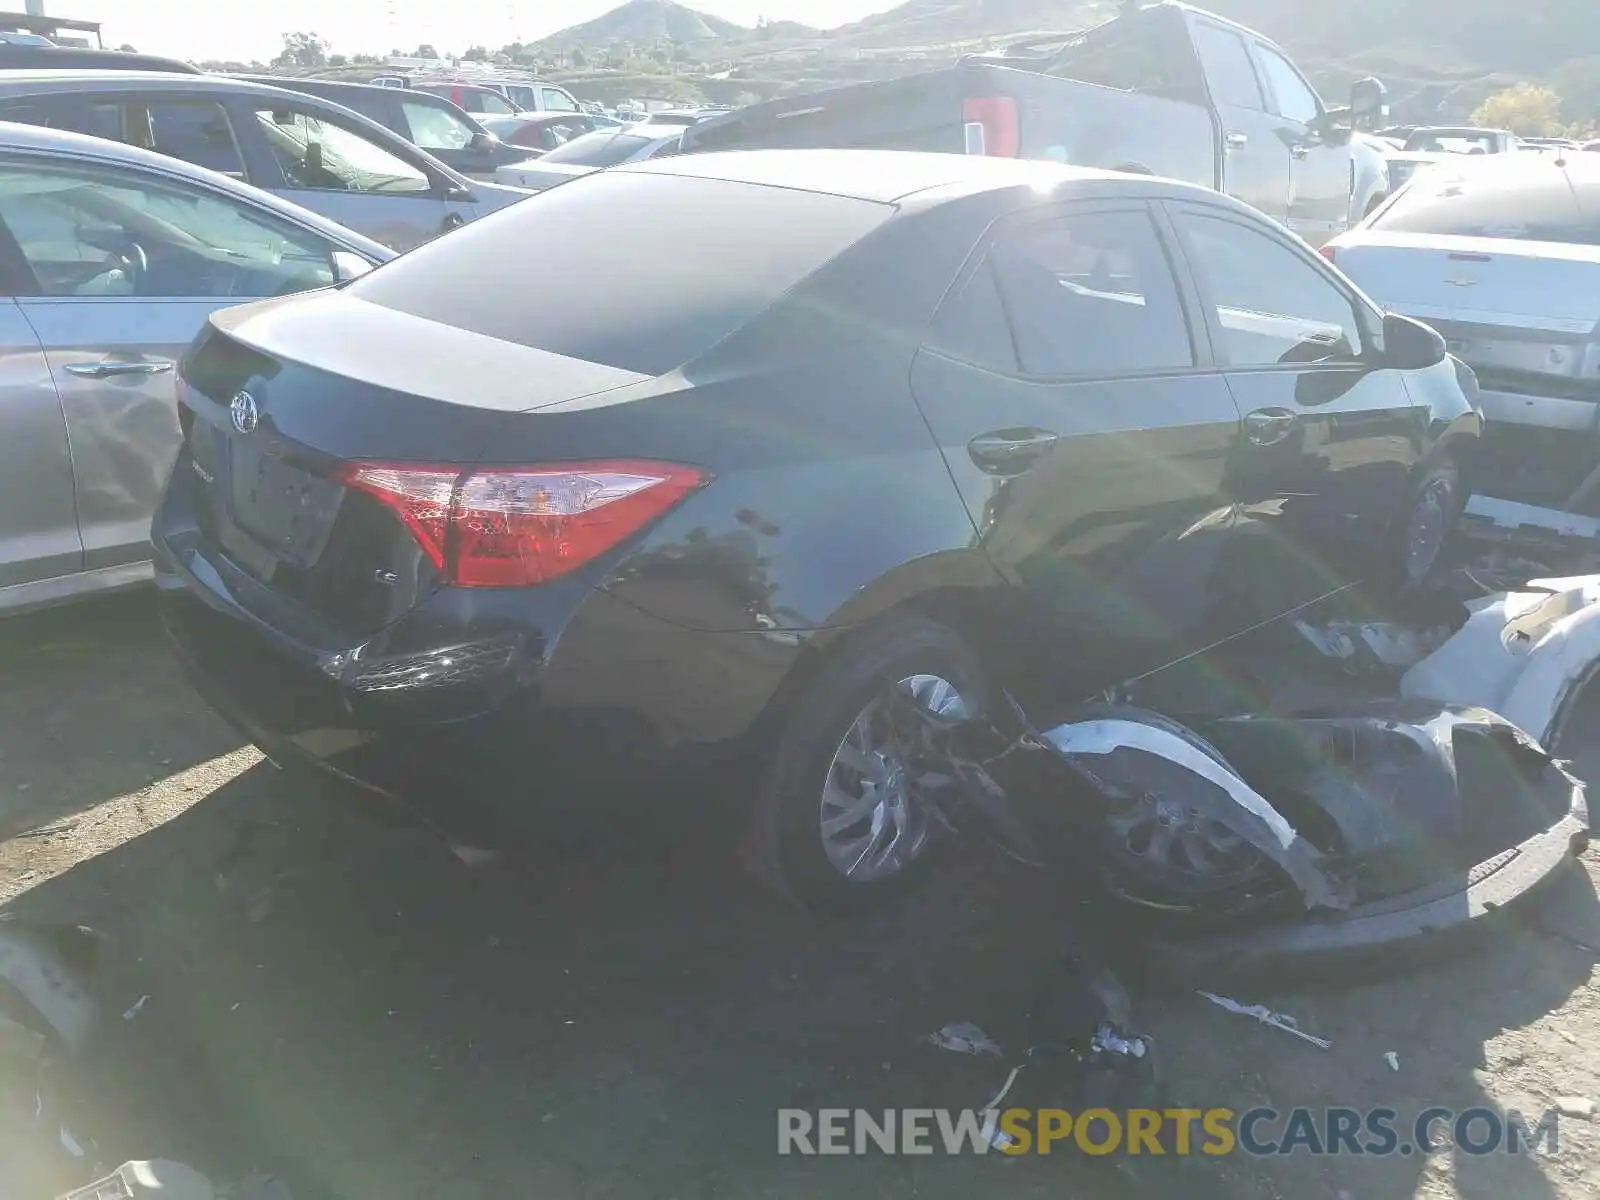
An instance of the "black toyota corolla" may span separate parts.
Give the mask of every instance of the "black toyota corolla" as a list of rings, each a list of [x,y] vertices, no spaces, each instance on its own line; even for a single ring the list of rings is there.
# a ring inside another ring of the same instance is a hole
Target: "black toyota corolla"
[[[807,904],[841,907],[902,880],[928,845],[928,816],[909,799],[878,696],[895,679],[941,710],[981,705],[996,680],[1045,679],[1079,697],[1146,673],[1372,575],[1419,578],[1465,500],[1465,473],[1479,428],[1468,373],[1428,328],[1382,313],[1300,241],[1232,199],[1175,182],[991,158],[845,151],[783,151],[682,157],[594,174],[431,243],[343,287],[219,312],[182,364],[183,447],[153,530],[167,625],[198,687],[274,759],[309,761],[377,789],[422,800],[442,819],[537,809],[550,801],[665,803],[660,788],[623,786],[734,750],[759,768],[747,808],[755,859],[773,882]]]

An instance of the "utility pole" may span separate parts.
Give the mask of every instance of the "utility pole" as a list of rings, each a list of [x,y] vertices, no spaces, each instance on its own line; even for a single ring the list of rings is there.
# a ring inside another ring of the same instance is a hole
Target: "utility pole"
[[[26,15],[41,17],[45,16],[44,7],[44,0],[25,0],[25,11]]]

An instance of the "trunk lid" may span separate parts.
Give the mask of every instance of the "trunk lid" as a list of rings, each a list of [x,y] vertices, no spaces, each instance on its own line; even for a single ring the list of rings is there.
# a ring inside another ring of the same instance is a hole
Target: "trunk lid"
[[[466,470],[481,461],[507,423],[521,410],[586,396],[647,378],[627,371],[501,342],[329,292],[219,313],[183,364],[183,417],[194,520],[204,541],[255,580],[327,619],[339,636],[368,636],[410,609],[440,585],[436,570],[399,516],[373,498],[342,483],[350,462],[419,463]]]
[[[1600,394],[1600,247],[1502,239],[1365,231],[1337,243],[1334,262],[1381,306],[1432,323],[1446,338],[1452,352],[1475,369],[1486,391],[1593,403]],[[1551,418],[1533,411],[1489,415],[1523,424],[1545,424]],[[1593,423],[1593,413],[1585,409],[1554,418],[1565,428],[1575,419],[1586,429]]]

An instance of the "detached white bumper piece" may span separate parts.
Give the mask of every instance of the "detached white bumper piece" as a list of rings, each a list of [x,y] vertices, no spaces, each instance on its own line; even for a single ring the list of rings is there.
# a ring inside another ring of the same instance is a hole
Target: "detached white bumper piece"
[[[1411,668],[1401,679],[1402,695],[1453,704],[1478,706],[1496,712],[1537,739],[1548,750],[1558,737],[1573,698],[1600,666],[1600,575],[1532,580],[1521,590],[1496,594],[1471,603],[1468,622],[1434,652]]]

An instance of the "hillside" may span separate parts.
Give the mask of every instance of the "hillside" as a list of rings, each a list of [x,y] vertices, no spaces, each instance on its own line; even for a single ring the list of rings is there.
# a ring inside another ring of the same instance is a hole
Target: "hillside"
[[[535,44],[539,49],[564,50],[580,44],[590,48],[600,48],[619,43],[647,44],[668,41],[689,46],[743,35],[750,32],[744,27],[669,0],[628,0],[623,5],[587,22],[565,28]]]
[[[1201,5],[1250,26],[1285,45],[1332,102],[1339,100],[1355,77],[1375,73],[1389,85],[1396,119],[1461,118],[1490,92],[1521,79],[1550,80],[1571,101],[1569,119],[1600,117],[1600,84],[1584,54],[1600,54],[1600,0],[1524,0],[1512,7],[1498,0],[1203,0]],[[753,31],[668,0],[631,0],[595,20],[565,29],[538,44],[544,50],[679,42],[692,61],[749,63],[742,77],[767,79],[784,90],[911,71],[960,52],[996,46],[1019,34],[1083,28],[1115,15],[1122,0],[909,0],[887,11],[825,32],[778,20]]]

